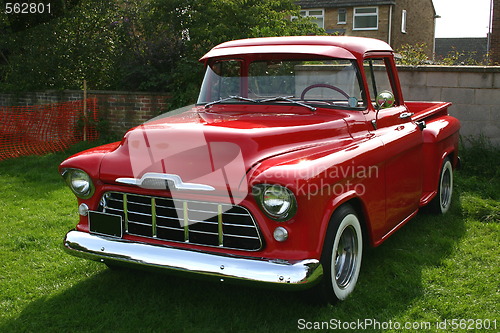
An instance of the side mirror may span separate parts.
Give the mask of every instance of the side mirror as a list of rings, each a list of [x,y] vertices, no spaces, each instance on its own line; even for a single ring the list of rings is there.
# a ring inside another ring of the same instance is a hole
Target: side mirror
[[[376,99],[376,103],[377,109],[379,109],[388,108],[393,106],[395,102],[395,98],[392,92],[386,90],[379,93]]]

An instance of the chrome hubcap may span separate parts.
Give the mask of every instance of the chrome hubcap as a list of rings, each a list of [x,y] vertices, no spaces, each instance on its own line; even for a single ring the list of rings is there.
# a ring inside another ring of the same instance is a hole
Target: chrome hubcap
[[[335,266],[335,277],[338,287],[344,289],[350,282],[354,274],[356,265],[358,249],[356,232],[352,226],[348,226],[343,231],[336,249]]]
[[[446,169],[443,175],[441,183],[441,207],[445,208],[449,205],[451,198],[451,177],[450,170]]]

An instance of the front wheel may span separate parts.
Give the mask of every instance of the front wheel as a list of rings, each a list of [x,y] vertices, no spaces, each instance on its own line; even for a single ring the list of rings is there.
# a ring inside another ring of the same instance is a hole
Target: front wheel
[[[332,216],[325,240],[321,261],[323,266],[324,274],[322,281],[317,287],[315,291],[316,297],[322,298],[332,304],[345,299],[352,293],[358,280],[361,264],[363,245],[363,239],[361,226],[356,212],[350,205],[346,204],[337,209]]]
[[[451,162],[448,156],[444,161],[441,169],[439,181],[437,194],[435,198],[429,204],[431,209],[434,213],[441,214],[445,214],[449,209],[451,205],[452,194],[453,190],[453,170]]]

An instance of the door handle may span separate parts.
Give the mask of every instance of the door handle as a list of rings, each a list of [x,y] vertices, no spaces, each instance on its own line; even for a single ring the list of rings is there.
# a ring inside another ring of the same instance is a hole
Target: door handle
[[[400,114],[399,118],[401,119],[405,119],[410,117],[415,113],[408,112],[404,112]]]
[[[424,130],[426,128],[426,124],[425,121],[421,120],[423,121],[416,121],[415,123],[418,127],[420,130]]]

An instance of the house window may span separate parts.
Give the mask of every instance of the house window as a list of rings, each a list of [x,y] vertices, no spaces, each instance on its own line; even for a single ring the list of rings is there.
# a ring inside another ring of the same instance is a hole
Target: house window
[[[338,10],[338,24],[346,24],[346,18],[347,14],[346,13],[346,9],[342,8],[341,8],[339,9]]]
[[[305,10],[301,10],[300,12],[300,16],[305,17],[310,17],[312,22],[316,23],[320,28],[324,28],[324,10],[322,9],[309,9]]]
[[[401,31],[402,33],[406,33],[407,32],[406,29],[407,16],[407,12],[406,10],[402,10],[402,20]]]
[[[354,8],[353,30],[378,30],[378,7],[364,7],[362,8]]]

